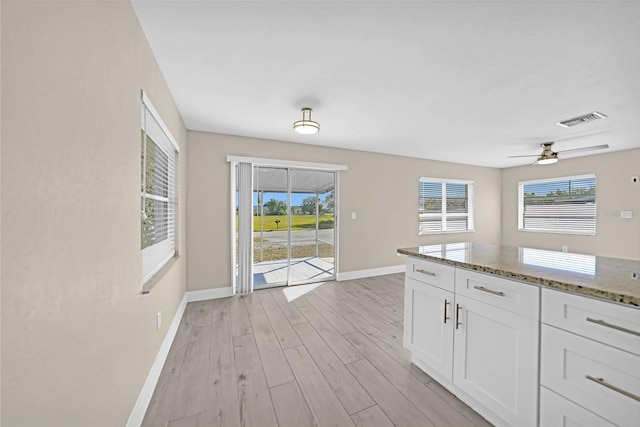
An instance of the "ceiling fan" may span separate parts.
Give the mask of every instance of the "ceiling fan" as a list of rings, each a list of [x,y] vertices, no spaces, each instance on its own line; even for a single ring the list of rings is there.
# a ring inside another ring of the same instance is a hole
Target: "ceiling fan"
[[[533,164],[544,165],[556,163],[559,159],[557,154],[564,153],[572,153],[588,151],[595,150],[606,149],[610,147],[607,144],[585,147],[560,151],[556,152],[552,150],[553,142],[546,142],[539,145],[544,149],[540,155],[535,154],[533,155],[524,155],[508,156],[509,158],[528,157],[539,157]]]

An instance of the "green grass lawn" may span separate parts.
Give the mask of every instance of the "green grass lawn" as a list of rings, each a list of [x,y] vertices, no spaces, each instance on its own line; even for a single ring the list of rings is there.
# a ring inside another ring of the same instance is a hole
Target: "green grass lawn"
[[[316,226],[315,223],[316,215],[291,215],[291,230],[314,230]],[[287,230],[287,215],[273,216],[264,216],[263,223],[263,230],[266,231]],[[331,229],[334,225],[334,216],[332,215],[321,215],[319,218],[319,229]],[[253,216],[254,232],[259,232],[260,230],[261,217],[257,216]],[[276,220],[281,221],[277,224]]]
[[[261,254],[258,245],[254,245],[254,262],[285,260],[287,260],[288,252],[286,247],[281,247],[264,249]],[[291,259],[313,257],[316,255],[315,250],[315,245],[309,245],[305,246],[293,246],[291,249]],[[318,256],[325,258],[334,256],[334,249],[333,245],[323,244],[319,244],[319,248]]]

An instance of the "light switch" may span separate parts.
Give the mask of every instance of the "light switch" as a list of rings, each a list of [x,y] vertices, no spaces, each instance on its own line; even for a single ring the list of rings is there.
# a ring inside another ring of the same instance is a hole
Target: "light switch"
[[[351,216],[352,220],[356,220],[357,218],[356,212],[352,212]]]
[[[620,211],[620,218],[625,219],[630,219],[633,217],[632,212],[633,211]]]

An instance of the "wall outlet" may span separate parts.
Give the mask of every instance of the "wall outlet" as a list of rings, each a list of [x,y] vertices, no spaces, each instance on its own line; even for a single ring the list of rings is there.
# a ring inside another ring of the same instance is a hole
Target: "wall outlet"
[[[566,252],[564,253],[568,252],[568,246],[564,245],[562,247],[562,252]]]
[[[620,218],[625,219],[629,219],[633,218],[633,216],[632,211],[620,211]]]
[[[157,323],[156,321],[157,330],[159,330],[161,326],[162,320],[161,316],[161,312],[158,312],[157,315]]]
[[[357,218],[356,212],[352,212],[351,214],[351,218],[352,220],[356,220]]]

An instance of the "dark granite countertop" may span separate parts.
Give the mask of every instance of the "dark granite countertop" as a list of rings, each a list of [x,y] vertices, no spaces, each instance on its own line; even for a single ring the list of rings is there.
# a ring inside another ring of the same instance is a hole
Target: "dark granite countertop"
[[[461,242],[397,249],[398,253],[439,263],[495,275],[532,284],[561,290],[637,307],[640,306],[640,261],[629,260],[528,248],[471,242]]]

